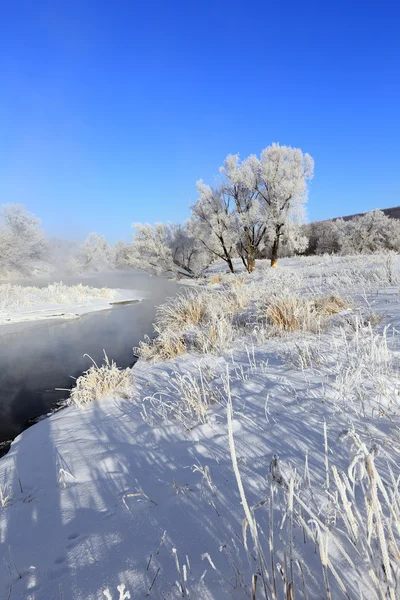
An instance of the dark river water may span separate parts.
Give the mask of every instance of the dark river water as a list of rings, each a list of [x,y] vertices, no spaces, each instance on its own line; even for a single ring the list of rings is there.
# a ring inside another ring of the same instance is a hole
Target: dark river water
[[[82,356],[88,353],[97,363],[103,360],[103,348],[110,359],[114,359],[119,366],[124,368],[133,364],[135,360],[133,349],[145,335],[152,335],[156,307],[164,301],[166,297],[176,294],[180,288],[179,284],[169,280],[128,271],[124,272],[115,272],[87,277],[63,278],[63,282],[69,284],[81,282],[87,285],[138,290],[143,291],[146,298],[139,303],[116,306],[105,311],[89,314],[73,320],[40,322],[0,327],[0,443],[11,440],[26,428],[28,421],[46,413],[61,400],[68,397],[68,391],[56,391],[55,388],[70,388],[74,383],[70,376],[77,377],[92,364],[89,358]],[[47,285],[48,281],[35,281],[33,285]],[[3,445],[1,454],[6,451],[8,445]]]

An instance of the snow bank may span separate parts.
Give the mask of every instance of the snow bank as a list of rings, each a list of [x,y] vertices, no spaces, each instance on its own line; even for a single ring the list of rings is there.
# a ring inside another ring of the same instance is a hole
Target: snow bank
[[[68,286],[60,282],[51,284],[42,288],[9,284],[0,285],[0,325],[51,318],[64,319],[75,318],[87,313],[106,309],[116,303],[131,301],[140,301],[143,297],[143,293],[136,291],[119,289],[97,288],[80,284]]]
[[[0,597],[29,600],[55,599],[82,600],[133,598],[251,599],[254,586],[257,598],[264,598],[262,573],[271,598],[285,598],[290,584],[299,598],[321,599],[329,592],[332,598],[376,598],[381,596],[370,575],[375,568],[384,581],[380,543],[387,539],[389,571],[399,567],[395,551],[400,535],[393,525],[399,517],[399,498],[396,482],[399,475],[400,449],[397,431],[400,383],[398,374],[400,342],[394,334],[400,327],[398,288],[381,282],[380,292],[366,293],[363,307],[339,316],[330,329],[316,334],[307,332],[268,339],[257,344],[257,337],[242,339],[237,347],[219,355],[186,354],[164,363],[139,362],[133,369],[134,385],[131,398],[94,401],[83,410],[72,406],[33,426],[18,437],[0,463],[0,483],[5,505],[0,511]],[[182,417],[187,401],[197,395],[212,405],[195,427]],[[396,598],[394,570],[381,585],[389,598]],[[376,328],[371,326],[371,310],[380,318]],[[379,486],[369,487],[371,472]],[[389,510],[379,480],[392,505]],[[233,415],[228,436],[228,414]],[[198,387],[187,384],[191,377]]]

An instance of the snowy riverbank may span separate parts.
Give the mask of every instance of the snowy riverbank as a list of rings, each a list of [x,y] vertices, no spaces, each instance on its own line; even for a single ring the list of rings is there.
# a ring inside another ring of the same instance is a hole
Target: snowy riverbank
[[[42,288],[9,284],[0,285],[0,326],[11,324],[49,319],[69,319],[78,317],[88,313],[103,310],[118,303],[143,300],[144,294],[139,291],[119,289],[99,288],[87,286],[81,284],[69,286],[61,282],[51,284]]]
[[[220,294],[212,307],[231,301],[231,314],[222,327],[213,329],[206,310],[180,311],[164,310],[161,316],[181,342],[161,348],[178,351],[175,358],[154,363],[142,360],[133,368],[131,397],[97,400],[81,408],[73,405],[32,427],[15,439],[7,456],[0,460],[0,482],[3,507],[0,511],[0,596],[16,600],[46,599],[89,600],[129,598],[116,588],[124,584],[131,598],[243,599],[264,597],[263,585],[271,598],[283,598],[290,584],[299,598],[319,599],[329,592],[332,598],[379,598],[379,585],[389,598],[396,598],[394,587],[399,560],[394,550],[398,544],[399,495],[396,482],[399,475],[400,451],[398,432],[400,382],[398,374],[400,342],[395,334],[400,328],[399,283],[388,279],[384,263],[353,261],[312,263],[311,259],[277,271],[213,280],[209,294]],[[295,321],[276,309],[283,297],[296,310]],[[199,323],[183,334],[183,322],[188,316]],[[321,298],[330,297],[321,319]],[[347,308],[339,307],[340,288]],[[382,560],[386,561],[390,574],[386,578]],[[371,473],[379,488],[370,487]],[[217,349],[217,336],[226,347]],[[277,323],[292,324],[282,330]]]

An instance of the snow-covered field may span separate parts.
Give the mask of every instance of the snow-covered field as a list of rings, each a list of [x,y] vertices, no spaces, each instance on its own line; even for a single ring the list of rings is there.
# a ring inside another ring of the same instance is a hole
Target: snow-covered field
[[[284,261],[276,270],[259,268],[253,275],[220,275],[218,269],[197,289],[161,308],[157,324],[161,341],[141,345],[143,357],[131,371],[117,376],[114,365],[107,367],[106,385],[97,384],[95,366],[77,391],[99,385],[100,399],[87,403],[88,394],[74,398],[76,403],[33,426],[17,438],[0,464],[0,597],[13,600],[170,599],[246,599],[399,598],[400,497],[398,492],[400,451],[399,420],[400,312],[398,275],[393,257],[322,258]],[[120,395],[111,399],[113,380]],[[127,377],[132,375],[132,391],[127,390]]]
[[[0,325],[53,318],[63,319],[74,318],[87,313],[106,309],[113,303],[142,299],[141,293],[130,290],[99,288],[87,286],[81,284],[69,286],[60,282],[51,284],[41,288],[30,286],[13,285],[9,283],[0,285]]]

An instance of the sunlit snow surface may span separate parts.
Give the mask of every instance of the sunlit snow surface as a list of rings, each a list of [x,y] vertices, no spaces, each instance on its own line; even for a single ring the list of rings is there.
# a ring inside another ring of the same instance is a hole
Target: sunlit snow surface
[[[280,472],[275,474],[274,525],[275,563],[283,564],[288,526],[281,507],[286,506],[286,483],[294,475],[297,492],[324,523],[327,497],[324,445],[324,421],[327,428],[329,465],[346,472],[354,454],[342,435],[353,425],[368,447],[376,443],[382,476],[387,477],[387,464],[391,465],[397,478],[400,453],[398,433],[398,363],[400,316],[398,283],[369,289],[364,298],[383,319],[374,327],[377,347],[386,331],[387,352],[381,347],[375,360],[368,341],[369,327],[357,339],[343,338],[338,322],[321,335],[302,334],[258,341],[250,337],[222,356],[183,356],[167,363],[139,363],[133,368],[134,386],[131,398],[95,402],[83,410],[71,406],[25,431],[13,443],[9,454],[0,460],[0,485],[9,499],[0,511],[0,598],[39,600],[45,599],[86,600],[105,598],[103,592],[107,587],[112,598],[118,599],[117,586],[124,583],[132,598],[181,599],[183,591],[193,599],[251,598],[251,578],[257,569],[249,530],[246,534],[250,552],[248,559],[243,541],[244,514],[231,461],[227,431],[227,369],[229,373],[234,413],[233,428],[238,462],[248,503],[255,508],[261,542],[268,557],[269,504],[271,485],[270,462],[277,455]],[[150,427],[141,417],[143,399],[169,389],[176,373],[199,372],[213,371],[213,382],[221,400],[211,411],[209,422],[188,431],[176,423],[163,423]],[[293,529],[294,556],[303,565],[309,598],[325,598],[322,566],[315,544],[297,523]],[[328,552],[351,598],[359,598],[359,584],[366,599],[374,597],[360,576],[364,566],[344,534],[340,539],[359,571],[350,569],[332,540]],[[280,269],[304,269],[305,279],[323,278],[326,265],[287,261]],[[364,393],[370,377],[371,394],[357,395],[346,364]],[[343,597],[335,578],[329,573],[332,598]],[[368,368],[375,368],[382,395],[377,397],[377,388]],[[310,364],[304,364],[299,347],[308,349]],[[306,454],[312,489],[311,497],[305,473]],[[277,584],[281,595],[282,582],[277,569]],[[300,583],[295,597],[304,598]],[[303,517],[308,523],[311,517],[304,511]]]

